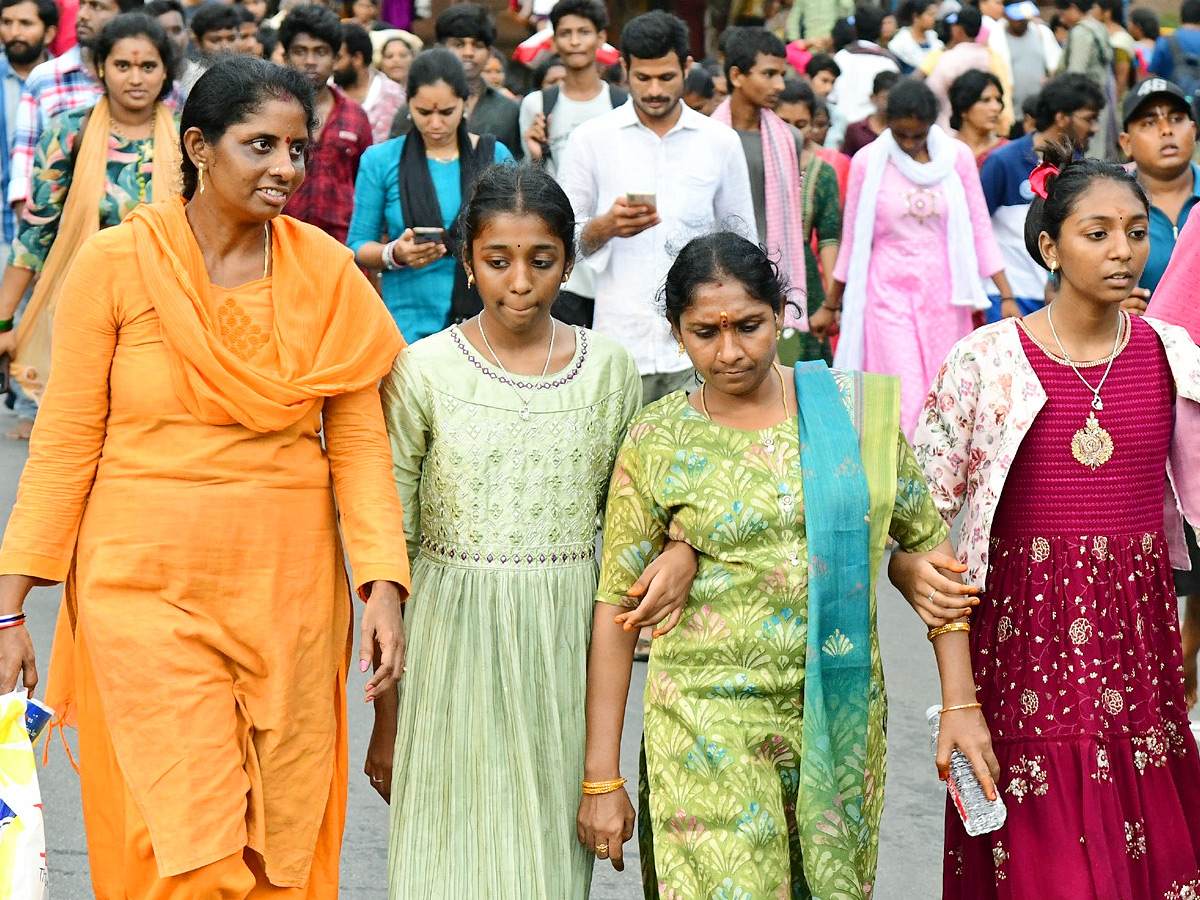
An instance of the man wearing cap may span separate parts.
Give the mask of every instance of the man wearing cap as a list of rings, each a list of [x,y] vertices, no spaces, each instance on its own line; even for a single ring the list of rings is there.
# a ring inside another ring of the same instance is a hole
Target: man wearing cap
[[[1121,150],[1132,159],[1135,173],[1150,201],[1150,253],[1138,286],[1153,292],[1167,267],[1179,235],[1200,195],[1200,169],[1191,160],[1196,141],[1196,124],[1191,106],[1178,86],[1162,78],[1152,77],[1141,82],[1126,97],[1123,108],[1123,131],[1119,137]]]
[[[1040,149],[1048,144],[1068,142],[1081,154],[1097,127],[1096,121],[1105,102],[1100,90],[1090,79],[1080,74],[1064,74],[1050,79],[1039,94],[1036,107],[1036,130],[996,149],[985,160],[980,173],[981,184],[991,217],[993,231],[1001,251],[1014,299],[1001,301],[999,295],[989,295],[993,305],[988,311],[988,321],[997,321],[1002,317],[1023,316],[1043,307],[1046,296],[1046,270],[1034,262],[1027,251],[1024,238],[1025,219],[1033,196],[1028,177],[1040,161]]]
[[[1021,110],[1026,99],[1037,94],[1045,80],[1057,70],[1061,57],[1061,49],[1049,28],[1037,20],[1041,13],[1033,0],[1021,0],[1004,6],[1004,27],[992,30],[988,38],[988,46],[1003,62],[1011,77],[1011,90],[1006,92],[1014,110]]]

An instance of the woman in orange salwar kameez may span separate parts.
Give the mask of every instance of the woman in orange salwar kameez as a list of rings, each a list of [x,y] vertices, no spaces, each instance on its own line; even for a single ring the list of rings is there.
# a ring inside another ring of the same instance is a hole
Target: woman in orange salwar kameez
[[[305,149],[315,123],[313,91],[299,74],[246,57],[217,62],[197,83],[182,114],[185,198],[137,208],[125,223],[97,234],[82,247],[58,304],[51,375],[18,497],[0,552],[0,618],[19,612],[32,584],[68,582],[51,662],[48,699],[66,722],[78,725],[83,806],[95,895],[102,900],[190,900],[268,898],[335,900],[347,780],[345,682],[352,642],[352,610],[342,540],[365,605],[361,667],[377,663],[366,697],[392,684],[402,668],[403,642],[399,606],[409,584],[401,517],[376,384],[404,343],[382,303],[353,264],[351,252],[315,229],[277,214],[303,178]],[[0,629],[0,691],[36,683],[32,650],[24,626]]]

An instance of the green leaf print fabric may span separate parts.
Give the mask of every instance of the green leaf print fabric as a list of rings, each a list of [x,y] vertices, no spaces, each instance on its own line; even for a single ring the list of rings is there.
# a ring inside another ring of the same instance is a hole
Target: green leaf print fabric
[[[859,430],[871,504],[868,615],[871,668],[866,739],[851,756],[832,760],[823,778],[849,791],[861,784],[861,806],[852,803],[842,816],[798,805],[808,630],[808,543],[797,418],[760,431],[740,431],[708,421],[678,392],[647,407],[634,419],[618,457],[610,488],[598,600],[626,606],[625,593],[670,537],[687,541],[698,551],[700,565],[679,627],[653,642],[645,698],[645,770],[641,807],[646,895],[667,900],[784,900],[811,897],[809,877],[824,884],[821,900],[870,898],[874,877],[884,774],[886,704],[876,628],[874,583],[889,532],[906,550],[923,551],[937,546],[948,535],[902,432],[893,391],[882,410],[862,409],[862,378],[835,372],[843,400]],[[845,727],[840,709],[825,726],[834,731]]]

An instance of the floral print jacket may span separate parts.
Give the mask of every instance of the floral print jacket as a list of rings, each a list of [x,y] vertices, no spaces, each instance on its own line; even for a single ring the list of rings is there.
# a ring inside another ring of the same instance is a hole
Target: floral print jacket
[[[958,544],[958,559],[967,566],[966,581],[985,589],[990,536],[994,515],[1016,452],[1046,400],[1046,394],[1024,352],[1015,320],[1006,319],[975,331],[955,345],[931,387],[915,436],[914,447],[938,509],[949,524],[966,507]],[[1182,521],[1200,525],[1200,350],[1183,328],[1147,317],[1163,344],[1177,391],[1175,426],[1167,468],[1168,484],[1164,503],[1167,540],[1175,567],[1189,566]]]

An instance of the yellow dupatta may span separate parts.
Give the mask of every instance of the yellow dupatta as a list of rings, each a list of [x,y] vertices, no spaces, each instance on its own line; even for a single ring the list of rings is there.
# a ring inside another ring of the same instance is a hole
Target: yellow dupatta
[[[50,372],[52,329],[59,293],[79,249],[100,227],[98,211],[106,190],[108,154],[111,120],[108,98],[103,96],[93,108],[86,125],[76,139],[79,146],[57,233],[28,305],[16,330],[16,344],[11,363],[11,375],[31,399],[40,403]],[[180,193],[180,150],[178,133],[171,111],[160,100],[155,107],[153,133],[151,199],[160,200]]]

